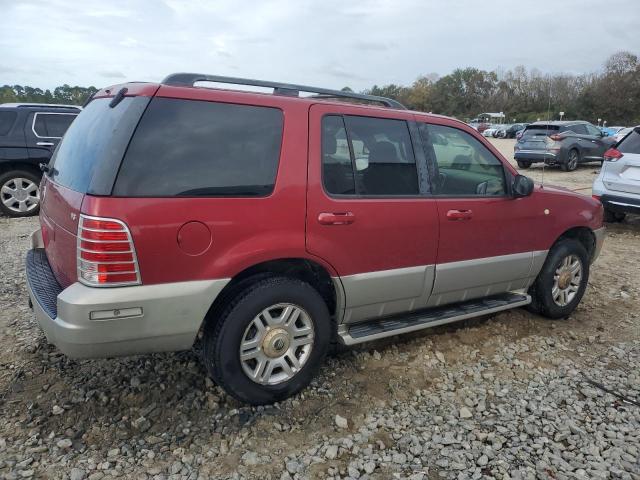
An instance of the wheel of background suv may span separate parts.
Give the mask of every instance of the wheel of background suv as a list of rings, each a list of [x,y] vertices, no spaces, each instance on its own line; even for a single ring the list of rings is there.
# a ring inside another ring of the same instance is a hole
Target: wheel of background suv
[[[532,298],[530,309],[548,318],[555,319],[568,317],[574,310],[579,303],[586,289],[589,273],[589,261],[587,251],[581,243],[573,239],[564,239],[555,244],[550,251],[541,271],[529,291]]]
[[[282,277],[273,277],[257,281],[238,294],[228,305],[217,320],[207,325],[204,334],[204,360],[208,371],[215,382],[240,401],[255,405],[267,404],[290,397],[308,385],[326,356],[334,331],[334,327],[324,300],[312,286],[300,280]]]
[[[627,214],[623,213],[615,212],[605,208],[604,211],[604,221],[608,223],[614,223],[621,222],[625,219],[626,215]]]
[[[40,200],[39,187],[40,177],[34,173],[27,170],[14,170],[0,174],[0,211],[6,215],[13,217],[24,217],[38,214],[39,210]]]
[[[576,170],[579,162],[580,156],[578,150],[572,148],[568,153],[566,163],[561,163],[561,167],[563,171],[572,171]]]
[[[530,168],[531,164],[531,162],[517,160],[517,164],[519,168],[523,169],[527,169]]]

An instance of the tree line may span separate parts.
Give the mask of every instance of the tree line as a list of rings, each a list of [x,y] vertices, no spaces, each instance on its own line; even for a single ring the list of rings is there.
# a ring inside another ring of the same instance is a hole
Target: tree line
[[[424,75],[415,80],[411,86],[391,85],[379,86],[375,85],[364,93],[396,99],[411,109],[453,116],[467,121],[482,112],[504,112],[507,120],[520,122],[559,118],[559,112],[564,112],[564,119],[582,119],[596,123],[600,119],[610,125],[640,125],[640,64],[637,56],[628,52],[618,52],[607,59],[600,71],[581,75],[559,74],[545,74],[535,69],[527,70],[523,65],[507,71],[486,71],[471,67],[458,69],[447,75],[440,77],[436,74]],[[66,84],[51,90],[18,85],[0,87],[0,103],[14,102],[54,103],[82,105],[97,89],[93,87],[71,86]]]

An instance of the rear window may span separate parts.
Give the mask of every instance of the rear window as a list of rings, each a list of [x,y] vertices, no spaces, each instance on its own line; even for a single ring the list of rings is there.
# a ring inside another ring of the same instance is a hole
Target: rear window
[[[636,128],[630,133],[620,141],[616,148],[623,153],[640,154],[640,128]]]
[[[113,195],[130,197],[143,196],[159,197],[174,196],[266,196],[273,191],[278,167],[283,129],[283,115],[281,110],[274,108],[201,101],[160,98],[154,98],[144,114],[132,139],[124,159],[113,190]]]
[[[105,153],[109,153],[114,147],[111,143],[113,134],[131,105],[134,101],[134,97],[126,97],[114,108],[109,108],[110,97],[93,100],[70,126],[63,139],[54,153],[50,163],[53,167],[51,177],[55,182],[73,190],[81,192],[86,192],[97,164],[100,162]]]
[[[17,113],[13,111],[0,111],[0,136],[4,136],[9,133],[17,117]]]
[[[77,115],[76,114],[58,113],[37,113],[34,115],[33,130],[36,136],[46,138],[62,138],[69,127]]]
[[[523,137],[541,135],[546,135],[554,133],[559,131],[559,126],[555,125],[529,125],[524,129]]]

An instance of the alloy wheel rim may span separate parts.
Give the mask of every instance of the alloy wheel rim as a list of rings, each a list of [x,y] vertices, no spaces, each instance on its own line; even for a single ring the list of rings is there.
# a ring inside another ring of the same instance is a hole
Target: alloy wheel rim
[[[577,166],[577,153],[573,152],[572,152],[569,157],[569,160],[568,165],[570,170],[572,170],[576,168]]]
[[[38,186],[35,182],[26,178],[18,177],[7,180],[0,188],[0,199],[6,208],[17,213],[26,213],[34,210],[39,205],[40,197]]]
[[[582,279],[583,273],[582,262],[576,255],[569,255],[562,260],[554,274],[554,281],[552,289],[552,297],[555,304],[561,307],[566,306],[572,302],[578,293]]]
[[[306,311],[297,305],[286,303],[279,303],[266,308],[256,315],[246,328],[241,340],[239,350],[239,356],[244,373],[254,382],[263,385],[276,385],[292,379],[304,366],[308,360],[313,347],[315,333],[312,319]]]

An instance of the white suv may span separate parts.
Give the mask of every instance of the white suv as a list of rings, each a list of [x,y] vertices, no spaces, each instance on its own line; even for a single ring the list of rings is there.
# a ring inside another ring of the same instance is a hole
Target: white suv
[[[633,129],[612,148],[605,152],[603,165],[600,173],[593,183],[593,196],[601,201],[605,209],[605,221],[611,222],[622,221],[628,213],[640,214],[640,125]]]

